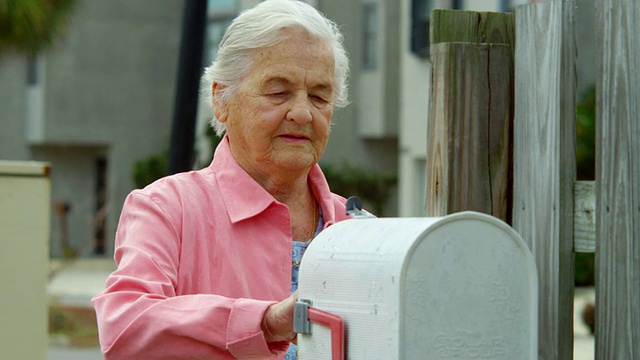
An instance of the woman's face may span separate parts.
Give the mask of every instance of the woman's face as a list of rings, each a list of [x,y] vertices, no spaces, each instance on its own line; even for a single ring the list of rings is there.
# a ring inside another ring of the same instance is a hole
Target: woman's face
[[[325,43],[312,38],[303,32],[288,30],[282,35],[288,38],[271,47],[255,50],[253,65],[248,74],[242,79],[238,90],[226,104],[215,104],[216,116],[221,122],[225,122],[232,152],[239,164],[254,177],[284,175],[308,169],[319,160],[325,149],[330,133],[330,124],[333,111],[334,85],[334,57],[331,47]]]

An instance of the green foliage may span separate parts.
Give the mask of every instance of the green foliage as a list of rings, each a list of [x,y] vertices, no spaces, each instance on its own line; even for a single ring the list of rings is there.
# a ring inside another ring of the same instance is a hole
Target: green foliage
[[[134,185],[138,188],[142,188],[167,175],[168,160],[169,156],[168,151],[151,156],[147,158],[137,161],[134,166],[133,175]],[[216,135],[214,131],[208,124],[205,133],[209,140],[211,152],[212,155],[222,138]],[[210,159],[209,162],[197,165],[201,168],[209,165]]]
[[[20,52],[33,55],[52,45],[54,41],[63,34],[67,23],[76,4],[76,0],[0,0],[0,54],[8,50]]]
[[[347,197],[354,196],[358,196],[369,210],[377,215],[384,215],[384,206],[397,182],[396,175],[384,174],[375,171],[362,169],[344,163],[339,166],[327,164],[320,165],[332,191],[333,192]]]
[[[210,149],[211,158],[209,159],[209,163],[203,164],[200,165],[202,166],[208,166],[213,157],[216,148],[222,139],[222,137],[221,137],[216,134],[214,129],[208,124],[206,124],[205,133],[208,139],[209,139]]]
[[[53,336],[65,338],[70,345],[77,346],[90,346],[94,347],[99,345],[97,323],[95,313],[93,309],[80,307],[66,307],[55,304],[49,306],[49,334]]]
[[[166,175],[168,160],[168,156],[167,151],[163,153],[154,155],[136,162],[134,166],[134,170],[133,175],[136,188],[143,188],[158,179]]]
[[[577,180],[595,180],[596,132],[596,95],[595,88],[593,85],[583,93],[580,101],[576,107],[576,146]]]
[[[63,248],[62,255],[63,259],[68,260],[74,259],[78,257],[78,251],[75,246],[68,245],[64,245]]]
[[[575,253],[575,273],[574,277],[575,281],[575,286],[593,286],[595,282],[595,255],[592,253]]]

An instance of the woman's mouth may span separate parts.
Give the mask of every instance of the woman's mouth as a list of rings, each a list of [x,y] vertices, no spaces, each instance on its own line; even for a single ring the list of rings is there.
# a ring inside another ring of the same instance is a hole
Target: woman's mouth
[[[285,141],[290,142],[299,142],[309,140],[307,136],[299,134],[285,134],[278,136]]]

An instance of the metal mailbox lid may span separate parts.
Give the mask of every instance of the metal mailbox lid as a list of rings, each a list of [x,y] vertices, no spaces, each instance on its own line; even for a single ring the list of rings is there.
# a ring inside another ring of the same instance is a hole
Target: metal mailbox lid
[[[311,300],[314,307],[343,317],[346,328],[349,359],[434,359],[486,357],[494,359],[527,358],[535,358],[537,351],[537,278],[534,259],[526,244],[514,230],[502,221],[488,215],[472,212],[464,212],[436,218],[381,218],[349,220],[335,224],[320,234],[308,248],[301,265],[299,281],[299,297]],[[329,332],[318,327],[311,335],[298,336],[300,359],[328,359]]]

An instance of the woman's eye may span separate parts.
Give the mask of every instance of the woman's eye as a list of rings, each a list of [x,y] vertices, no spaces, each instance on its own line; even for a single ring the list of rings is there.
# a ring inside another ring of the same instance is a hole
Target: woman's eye
[[[282,103],[286,101],[288,97],[288,93],[284,91],[281,91],[277,92],[272,92],[267,94],[267,98],[271,101],[277,104],[278,104]]]
[[[325,105],[329,102],[322,96],[316,95],[312,95],[311,97],[312,101],[318,105]]]

